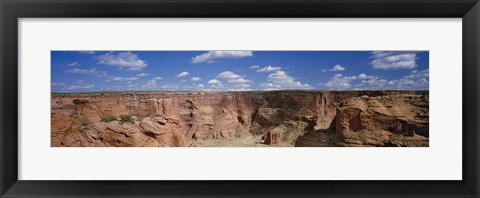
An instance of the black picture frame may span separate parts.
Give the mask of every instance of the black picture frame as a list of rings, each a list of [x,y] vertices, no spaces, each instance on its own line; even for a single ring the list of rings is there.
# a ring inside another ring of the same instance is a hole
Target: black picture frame
[[[479,48],[480,6],[477,0],[297,0],[221,0],[119,0],[115,1],[103,0],[0,0],[1,34],[0,39],[0,97],[0,138],[1,142],[0,153],[0,197],[158,197],[343,197],[479,197],[479,101]],[[462,70],[463,80],[463,126],[458,132],[463,132],[463,180],[459,181],[32,181],[18,180],[18,134],[18,18],[78,18],[91,18],[95,17],[106,18],[196,17],[234,17],[261,18],[270,17],[291,18],[314,17],[363,18],[462,18],[463,60]]]

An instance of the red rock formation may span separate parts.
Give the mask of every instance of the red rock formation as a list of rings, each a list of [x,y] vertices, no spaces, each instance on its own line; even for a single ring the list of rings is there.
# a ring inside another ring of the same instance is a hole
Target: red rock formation
[[[341,92],[319,91],[272,91],[270,92],[146,92],[114,93],[52,94],[52,146],[197,146],[196,141],[214,139],[224,141],[253,136],[263,137],[267,134],[278,134],[278,141],[292,146],[314,145],[317,141],[319,146],[366,146],[404,146],[410,144],[403,142],[402,137],[418,138],[419,134],[426,139],[428,146],[428,92],[390,91],[359,91]],[[118,117],[123,114],[130,114],[135,118],[134,124],[117,120],[106,122],[101,119],[110,116]],[[330,134],[322,135],[324,130],[336,131],[334,139]],[[391,143],[392,135],[402,135],[393,137],[396,142]],[[295,143],[301,137],[300,143]]]

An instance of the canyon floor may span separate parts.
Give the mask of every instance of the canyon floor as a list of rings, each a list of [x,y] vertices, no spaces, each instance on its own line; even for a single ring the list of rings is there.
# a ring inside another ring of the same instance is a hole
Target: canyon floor
[[[289,91],[210,92],[111,92],[79,93],[51,93],[51,147],[295,147],[429,147],[429,99],[428,91]]]

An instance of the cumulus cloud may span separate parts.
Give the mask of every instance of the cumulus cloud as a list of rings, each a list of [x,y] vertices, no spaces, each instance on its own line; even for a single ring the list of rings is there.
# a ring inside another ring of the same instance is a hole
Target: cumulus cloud
[[[67,84],[66,83],[62,83],[52,82],[51,85],[51,89],[54,90],[60,90],[64,89]]]
[[[415,70],[411,71],[411,73],[407,76],[404,77],[407,79],[415,79],[428,78],[429,76],[429,69],[426,69],[421,71]]]
[[[216,79],[212,79],[208,81],[208,84],[222,84],[222,82]]]
[[[164,78],[161,77],[154,77],[153,80],[160,80]]]
[[[217,78],[234,79],[242,77],[241,76],[234,73],[235,72],[228,71],[224,71],[217,75]]]
[[[60,83],[52,82],[51,85],[54,86],[64,86],[67,84],[65,83]]]
[[[429,88],[429,69],[427,69],[420,71],[414,70],[408,75],[403,78],[395,80],[392,80],[388,82],[388,86],[392,88],[392,89],[413,90],[428,90]]]
[[[363,73],[359,74],[357,77],[360,79],[367,79],[368,77],[369,76]]]
[[[96,75],[100,73],[95,69],[97,68],[89,69],[91,70],[87,69],[82,69],[74,68],[76,69],[71,69],[65,70],[66,73],[79,74]]]
[[[343,90],[352,88],[353,86],[351,83],[356,80],[364,80],[377,78],[378,77],[368,75],[363,73],[360,74],[356,76],[344,76],[341,74],[335,74],[330,80],[325,83],[321,83],[320,85],[323,85],[329,89],[336,90]]]
[[[279,71],[283,68],[280,67],[268,66],[266,67],[264,67],[255,71],[259,72],[270,72]]]
[[[217,75],[217,78],[227,80],[227,84],[228,82],[226,89],[229,91],[243,91],[250,90],[250,84],[252,81],[245,78],[233,72],[229,71],[224,71]]]
[[[140,70],[145,67],[147,67],[147,65],[146,61],[140,59],[138,55],[134,53],[130,52],[123,52],[115,54],[116,53],[110,52],[103,55],[97,56],[96,58],[99,62],[97,63],[101,64],[105,64],[106,65],[119,67],[119,69],[134,70]]]
[[[336,74],[328,82],[318,84],[326,87],[326,88],[334,90],[344,90],[348,89],[361,90],[428,90],[429,86],[429,79],[428,69],[426,69],[421,71],[413,70],[410,74],[399,79],[388,80],[377,76],[368,75],[363,73],[355,76],[344,76],[340,74]]]
[[[94,87],[96,85],[91,84],[89,85],[74,85],[68,86],[67,90],[68,89],[71,90],[86,89],[90,89]]]
[[[163,84],[165,85],[160,85],[159,88],[165,90],[177,90],[179,89],[178,85],[174,84]]]
[[[67,90],[71,91],[78,90],[89,90],[95,87],[95,86],[96,85],[92,84],[87,85],[83,83],[86,81],[82,80],[77,80],[73,85],[69,85],[66,83],[62,83],[52,82],[51,85],[53,91]]]
[[[138,80],[138,77],[120,77],[112,76],[111,79],[113,81],[131,81]]]
[[[144,77],[149,76],[152,74],[146,73],[142,73],[137,75],[140,77]]]
[[[246,91],[251,90],[251,85],[252,81],[231,71],[225,71],[220,73],[215,78],[208,81],[208,86],[203,85],[205,87],[201,90],[210,91]]]
[[[77,62],[71,62],[73,63],[68,63],[67,66],[72,67],[78,66],[82,65]]]
[[[191,81],[201,81],[201,78],[199,77],[193,77],[192,76]]]
[[[157,86],[157,83],[155,79],[153,79],[148,81],[142,86],[147,87],[153,87]]]
[[[264,83],[261,83],[260,86],[265,90],[283,90],[287,89],[291,90],[292,89],[312,89],[312,86],[308,84],[304,83],[302,83],[294,78],[288,75],[286,72],[282,71],[277,71],[268,75],[268,82]]]
[[[417,67],[416,61],[417,57],[415,52],[403,51],[397,51],[399,52],[391,51],[375,51],[371,53],[371,57],[370,58],[372,59],[371,64],[374,69],[382,69],[386,70],[391,69],[412,69],[416,67]]]
[[[185,71],[184,71],[180,73],[175,77],[184,77],[189,75],[189,72]]]
[[[192,63],[201,63],[205,62],[210,63],[217,59],[229,59],[238,58],[249,57],[253,56],[253,52],[251,51],[209,51],[209,52],[196,56],[192,58]]]
[[[346,68],[340,65],[335,65],[334,67],[329,70],[331,71],[344,71]]]
[[[249,68],[251,69],[257,69],[261,66],[258,65],[254,65]]]

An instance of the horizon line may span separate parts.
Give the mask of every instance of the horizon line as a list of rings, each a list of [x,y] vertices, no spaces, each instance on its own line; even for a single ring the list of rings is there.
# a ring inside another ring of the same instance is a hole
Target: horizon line
[[[426,91],[430,91],[428,90],[403,90],[387,89],[385,90],[259,90],[239,91],[202,91],[176,90],[167,91],[163,90],[138,90],[118,91],[96,91],[76,92],[51,92],[51,94],[65,94],[86,93],[118,93],[122,92],[126,93],[131,92],[188,92],[192,93],[195,92],[200,92],[221,93],[242,92],[273,92],[288,91],[292,91],[313,92],[325,91],[336,92],[344,92],[351,91],[349,92],[374,91],[402,91],[406,92],[411,91],[417,92]]]

